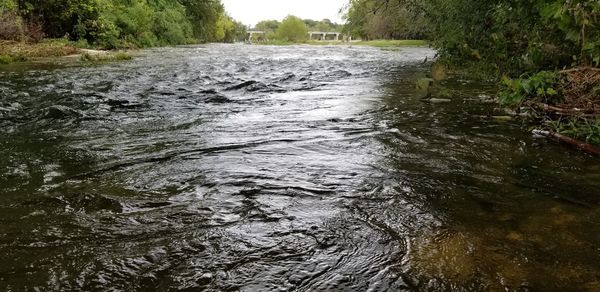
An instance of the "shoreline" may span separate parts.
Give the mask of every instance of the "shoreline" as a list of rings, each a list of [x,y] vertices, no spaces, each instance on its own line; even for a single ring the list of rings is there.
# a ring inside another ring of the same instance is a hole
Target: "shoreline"
[[[132,53],[137,50],[107,50],[84,48],[79,47],[75,44],[69,41],[61,39],[45,39],[37,43],[33,43],[12,41],[0,41],[0,66],[33,63],[53,63],[65,61],[66,62],[75,62],[73,63],[112,61],[128,60],[132,59]]]

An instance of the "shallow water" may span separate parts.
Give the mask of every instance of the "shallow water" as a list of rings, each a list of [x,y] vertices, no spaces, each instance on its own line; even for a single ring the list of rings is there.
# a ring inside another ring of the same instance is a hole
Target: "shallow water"
[[[436,54],[425,47],[396,50],[356,47],[207,45],[147,50],[131,62],[86,66],[24,66],[0,68],[0,285],[0,291],[56,290],[129,291],[333,291],[467,290],[600,291],[600,159],[549,142],[533,139],[518,122],[500,122],[480,117],[492,113],[489,85],[462,80],[448,80],[446,86],[457,91],[452,103],[423,104],[413,82],[428,71],[422,60]]]

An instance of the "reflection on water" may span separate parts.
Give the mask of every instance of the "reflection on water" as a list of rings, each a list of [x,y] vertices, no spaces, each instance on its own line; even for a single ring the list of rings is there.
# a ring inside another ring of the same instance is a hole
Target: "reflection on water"
[[[339,290],[562,290],[595,291],[600,290],[600,160],[544,141],[534,141],[514,123],[500,123],[480,118],[494,107],[486,102],[490,86],[462,80],[449,80],[446,85],[457,93],[450,104],[425,104],[414,90],[414,80],[425,74],[424,59],[433,57],[433,51],[417,47],[388,52],[373,48],[347,47],[207,45],[203,46],[148,50],[132,62],[89,67],[65,67],[5,68],[0,73],[0,257],[0,290],[164,290],[168,291]]]

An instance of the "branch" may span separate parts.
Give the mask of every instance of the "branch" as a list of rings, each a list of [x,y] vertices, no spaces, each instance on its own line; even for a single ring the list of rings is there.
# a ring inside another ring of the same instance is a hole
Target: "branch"
[[[575,147],[578,149],[591,154],[600,155],[600,148],[582,141],[577,140],[570,137],[559,134],[552,131],[533,130],[533,134],[549,138]]]

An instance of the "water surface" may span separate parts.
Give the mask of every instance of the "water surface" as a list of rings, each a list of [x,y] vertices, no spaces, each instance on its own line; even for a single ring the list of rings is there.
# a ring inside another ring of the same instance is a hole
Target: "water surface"
[[[455,92],[452,103],[436,104],[424,103],[413,82],[427,72],[426,56],[430,61],[436,53],[426,48],[381,49],[361,47],[207,45],[203,46],[147,50],[133,61],[89,66],[32,66],[3,68],[0,72],[0,271],[0,291],[90,290],[95,291],[436,291],[526,290],[541,291],[600,291],[600,159],[549,142],[532,138],[519,122],[500,122],[485,118],[495,106],[487,102],[493,87],[464,79],[445,81]]]

